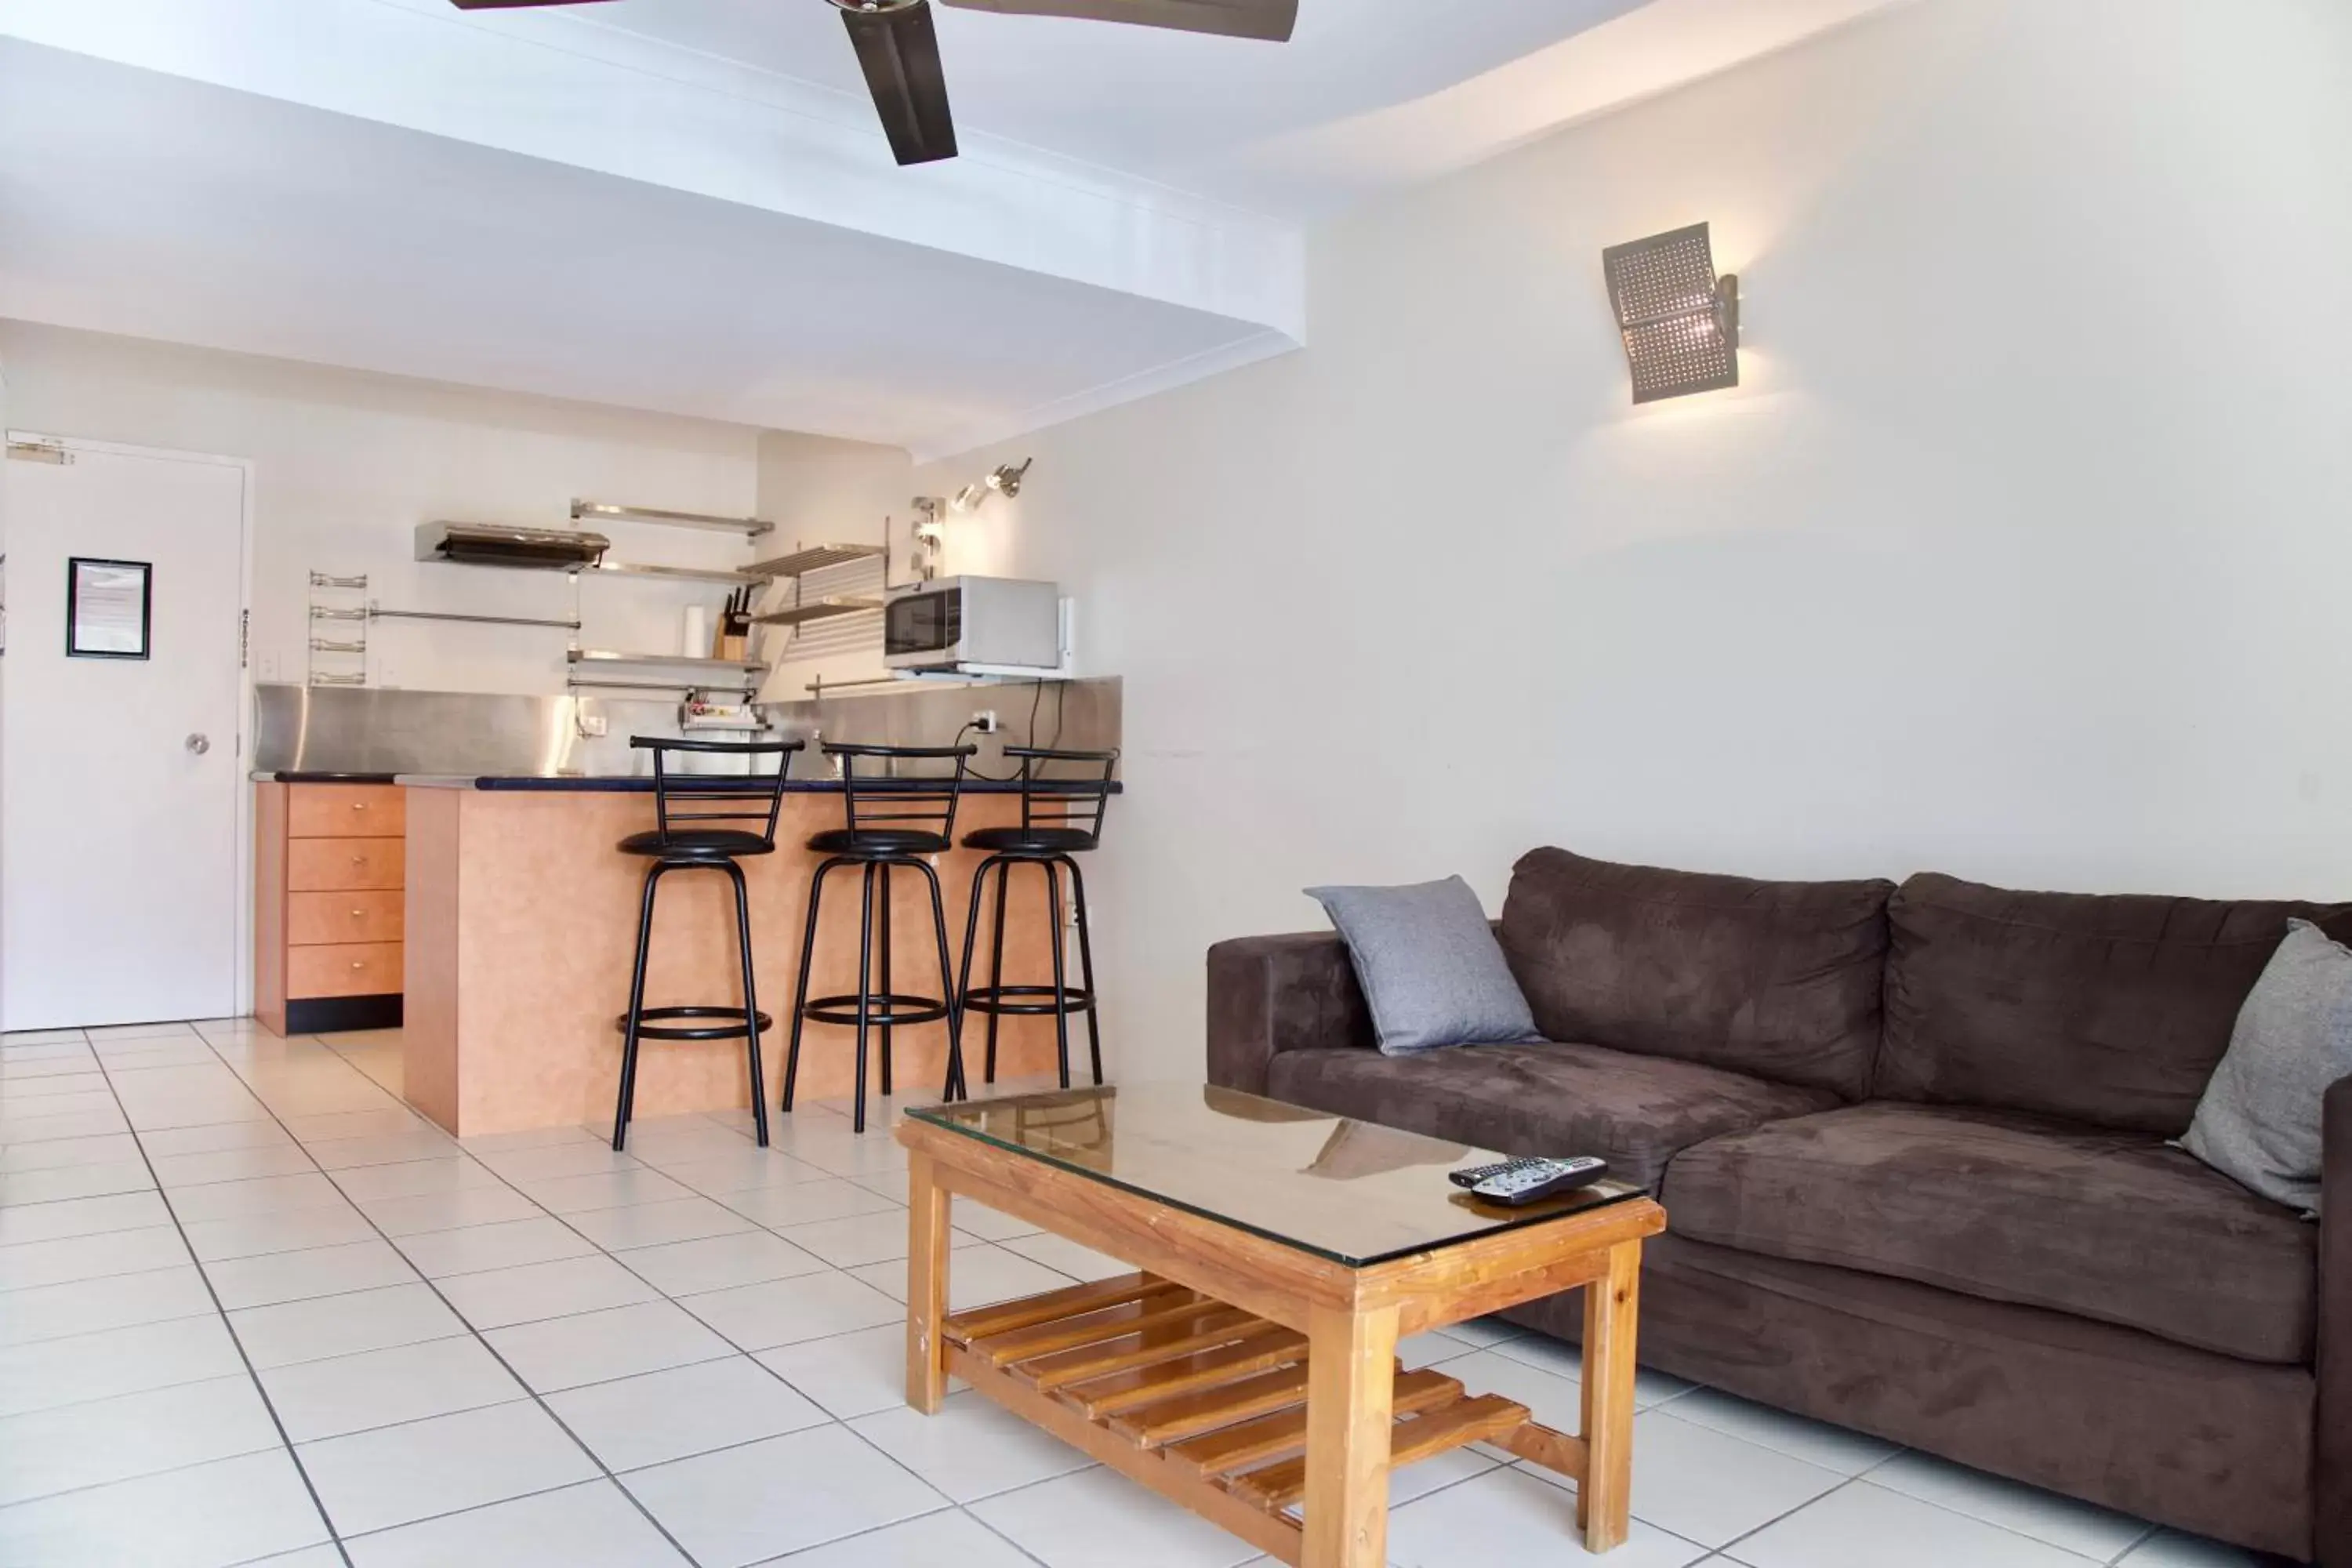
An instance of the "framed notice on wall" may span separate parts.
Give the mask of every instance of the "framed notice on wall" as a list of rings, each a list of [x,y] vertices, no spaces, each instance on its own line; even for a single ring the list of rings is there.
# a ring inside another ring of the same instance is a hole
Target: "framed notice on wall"
[[[68,600],[66,623],[68,657],[143,659],[151,658],[152,564],[147,563],[73,557],[68,559]]]

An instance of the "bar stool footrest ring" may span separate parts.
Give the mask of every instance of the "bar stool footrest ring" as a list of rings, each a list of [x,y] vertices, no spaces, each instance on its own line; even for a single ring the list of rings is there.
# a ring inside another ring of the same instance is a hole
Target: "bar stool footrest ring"
[[[741,1006],[685,1005],[646,1007],[640,1012],[637,1034],[641,1040],[678,1040],[699,1041],[744,1038],[747,1033]],[[763,1011],[756,1013],[757,1027],[763,1033],[773,1026],[773,1016]],[[625,1035],[630,1020],[625,1013],[616,1017],[615,1026]],[[680,1025],[680,1020],[710,1019],[710,1024]]]
[[[1061,1012],[1090,1011],[1095,1005],[1094,994],[1084,987],[1045,984],[1005,984],[969,989],[962,994],[962,1007],[968,1012],[1010,1016],[1050,1016]],[[1035,997],[1035,1001],[1011,1000],[1022,997]]]
[[[869,1028],[887,1026],[894,1028],[941,1021],[950,1017],[950,1005],[939,999],[915,994],[873,993],[866,996],[866,1024]],[[809,1021],[855,1027],[858,1022],[859,996],[851,994],[812,997],[802,1005],[801,1015]]]

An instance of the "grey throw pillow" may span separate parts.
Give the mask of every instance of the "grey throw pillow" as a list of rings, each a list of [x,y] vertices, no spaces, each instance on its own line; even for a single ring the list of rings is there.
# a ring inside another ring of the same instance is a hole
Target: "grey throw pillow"
[[[1353,967],[1372,1015],[1380,1048],[1386,1055],[1405,1055],[1452,1045],[1524,1042],[1541,1038],[1477,897],[1459,876],[1440,881],[1400,887],[1324,887],[1307,889],[1323,907],[1348,947]]]
[[[2352,1074],[2352,953],[2306,921],[2290,920],[2287,932],[2238,1014],[2229,1048],[2206,1089],[2182,1146],[2197,1158],[2260,1194],[2315,1215],[2320,1203],[2323,1099],[2329,1085]]]

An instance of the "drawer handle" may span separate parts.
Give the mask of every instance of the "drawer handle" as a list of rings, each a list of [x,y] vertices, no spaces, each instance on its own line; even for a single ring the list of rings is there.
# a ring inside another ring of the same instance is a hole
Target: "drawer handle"
[[[356,811],[365,811],[367,807],[367,802],[361,800],[356,800],[352,803],[352,810]]]
[[[350,967],[353,970],[362,970],[365,966],[365,961],[352,961]]]
[[[355,908],[350,911],[351,918],[358,919],[364,918],[364,909]]]
[[[366,857],[362,854],[355,854],[351,858],[353,865],[357,866],[365,864]]]

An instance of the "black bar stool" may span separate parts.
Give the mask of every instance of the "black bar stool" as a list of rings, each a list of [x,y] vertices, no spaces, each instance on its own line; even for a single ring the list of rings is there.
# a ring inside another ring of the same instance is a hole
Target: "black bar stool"
[[[1083,877],[1072,854],[1097,848],[1118,751],[1081,751],[1006,746],[1003,755],[1020,762],[1021,826],[975,830],[963,837],[963,847],[991,851],[975,871],[959,990],[961,1009],[989,1016],[983,1081],[994,1082],[997,1066],[998,1018],[1003,1015],[1055,1016],[1060,1087],[1071,1087],[1068,1020],[1073,1009],[1086,1013],[1093,1081],[1103,1083],[1098,1018]],[[1053,984],[1005,984],[1003,980],[1005,915],[1010,870],[1016,864],[1037,864],[1045,872],[1052,942]],[[970,984],[984,882],[992,868],[997,873],[990,984],[982,988]],[[1071,883],[1079,945],[1081,985],[1067,985],[1060,925],[1062,904],[1058,868],[1066,868]],[[1050,776],[1045,770],[1058,763],[1087,771],[1075,775]]]
[[[781,1109],[792,1110],[804,1020],[856,1028],[855,1131],[864,1131],[868,1028],[879,1030],[880,1092],[893,1093],[892,1041],[895,1027],[945,1020],[950,1046],[944,1097],[951,1100],[964,1093],[958,1009],[941,892],[937,874],[925,857],[952,848],[955,812],[975,746],[911,747],[823,742],[823,752],[841,763],[846,826],[814,835],[807,847],[826,856],[813,876]],[[812,998],[808,994],[824,879],[834,869],[852,864],[864,867],[859,984],[856,993]],[[890,873],[904,867],[919,870],[929,885],[941,976],[940,998],[894,992],[891,976]],[[898,763],[951,761],[953,773],[917,777],[896,776]],[[860,777],[861,763],[881,770]]]
[[[759,1037],[773,1019],[757,1009],[747,893],[740,857],[771,854],[791,754],[803,749],[803,742],[738,742],[632,737],[631,747],[652,752],[657,826],[625,837],[618,846],[622,852],[653,858],[645,882],[628,1010],[617,1020],[625,1040],[612,1147],[622,1151],[632,1113],[640,1040],[746,1039],[758,1143],[770,1142]],[[656,889],[661,878],[670,871],[697,868],[723,869],[734,888],[744,998],[740,1007],[697,1005],[644,1007],[644,996]],[[742,756],[752,768],[760,758],[774,757],[774,773],[672,776],[665,764],[680,752]],[[684,804],[719,809],[679,809]]]

